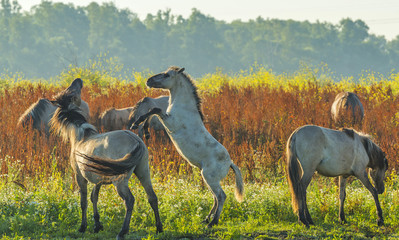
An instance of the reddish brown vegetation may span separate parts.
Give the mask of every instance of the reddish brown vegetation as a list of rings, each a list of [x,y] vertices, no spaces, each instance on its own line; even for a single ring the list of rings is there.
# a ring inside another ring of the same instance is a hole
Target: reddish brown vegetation
[[[334,128],[330,115],[331,105],[337,93],[343,91],[333,86],[329,86],[321,88],[310,82],[307,90],[296,89],[287,91],[281,89],[257,88],[239,89],[224,87],[219,94],[202,94],[205,123],[211,134],[227,148],[234,162],[241,167],[244,177],[247,181],[261,181],[271,175],[280,175],[284,172],[285,160],[285,144],[291,132],[301,125],[312,124]],[[6,90],[0,97],[0,159],[4,159],[7,155],[12,157],[12,161],[20,160],[23,165],[22,176],[33,176],[39,173],[49,174],[53,166],[64,172],[69,169],[69,145],[61,142],[60,138],[51,136],[49,140],[44,136],[34,134],[32,130],[24,130],[16,129],[16,124],[19,117],[26,109],[40,97],[50,98],[61,89],[48,88],[43,85],[36,87],[16,87]],[[397,168],[398,144],[397,145],[399,117],[396,113],[399,103],[398,98],[392,95],[391,91],[384,91],[378,84],[367,88],[359,87],[355,91],[362,101],[365,111],[365,118],[361,130],[373,136],[375,140],[387,154],[391,168]],[[130,84],[104,90],[98,87],[84,88],[82,98],[89,103],[91,114],[91,123],[97,125],[96,120],[101,112],[110,107],[122,108],[132,106],[140,99],[145,96],[153,97],[166,93],[158,91],[147,92]],[[152,132],[151,140],[145,141],[150,150],[152,170],[162,177],[181,175],[192,171],[190,166],[178,155],[171,142],[165,137],[156,138]],[[7,169],[5,161],[1,161],[1,173],[6,173]]]

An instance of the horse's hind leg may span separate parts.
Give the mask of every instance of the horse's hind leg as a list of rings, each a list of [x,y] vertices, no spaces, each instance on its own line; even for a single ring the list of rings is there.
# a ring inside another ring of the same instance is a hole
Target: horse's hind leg
[[[99,192],[100,190],[101,184],[96,184],[92,191],[91,196],[91,200],[93,204],[93,215],[95,223],[95,225],[94,232],[96,233],[103,229],[103,227],[100,221],[100,216],[98,212],[97,205]]]
[[[344,202],[346,197],[346,193],[345,189],[346,185],[346,177],[340,176],[339,179],[339,188],[340,186],[339,192],[340,202],[339,215],[339,219],[341,223],[346,223],[345,215],[344,210]]]
[[[163,232],[163,228],[159,213],[158,206],[158,199],[153,189],[150,176],[150,172],[148,163],[148,159],[144,160],[146,161],[142,161],[142,163],[136,167],[135,172],[136,175],[145,190],[146,191],[149,203],[153,210],[155,216],[156,222],[157,233]]]
[[[81,198],[80,203],[82,212],[82,216],[81,225],[78,231],[81,232],[85,232],[85,231],[87,227],[87,180],[85,179],[80,175],[75,175],[76,179],[77,182],[80,190],[80,194]]]
[[[299,209],[299,217],[302,222],[308,227],[310,226],[308,225],[314,225],[314,223],[309,212],[307,205],[307,188],[309,185],[314,172],[313,170],[312,174],[309,172],[304,172],[304,173],[301,180],[299,184],[302,186],[302,191],[299,197],[298,196],[299,201],[298,205]]]
[[[218,223],[223,207],[226,197],[226,195],[220,185],[220,180],[218,177],[227,175],[227,173],[225,174],[216,173],[212,170],[208,172],[203,169],[202,174],[205,181],[211,190],[214,196],[215,203],[214,204],[214,208],[216,204],[216,210],[214,214],[212,221],[207,225],[209,229],[210,228],[211,228]],[[220,171],[220,169],[219,169],[215,171]]]
[[[122,228],[117,237],[117,239],[123,239],[124,235],[128,233],[129,229],[130,221],[132,213],[134,202],[135,200],[128,186],[128,180],[125,179],[116,185],[117,191],[120,196],[124,201],[125,202],[126,210],[125,218],[123,223]]]

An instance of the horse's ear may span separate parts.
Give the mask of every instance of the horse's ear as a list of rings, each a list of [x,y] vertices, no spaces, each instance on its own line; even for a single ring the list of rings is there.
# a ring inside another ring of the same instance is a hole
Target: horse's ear
[[[57,107],[61,107],[59,103],[56,101],[51,100],[50,103],[51,103],[55,106]]]
[[[185,69],[186,68],[181,68],[178,70],[178,74],[182,73]]]

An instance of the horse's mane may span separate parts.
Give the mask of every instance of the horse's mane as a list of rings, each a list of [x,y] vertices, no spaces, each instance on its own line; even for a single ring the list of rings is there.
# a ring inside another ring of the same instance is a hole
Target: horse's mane
[[[38,122],[39,122],[42,115],[51,104],[49,100],[44,98],[41,98],[36,102],[29,107],[20,117],[17,124],[19,127],[20,125],[25,126],[30,120],[34,125]]]
[[[357,132],[356,132],[359,136],[364,147],[366,151],[370,161],[369,166],[373,168],[377,168],[382,169],[385,167],[388,168],[388,162],[385,160],[384,153],[379,146],[372,141],[369,135]]]
[[[193,79],[187,74],[184,72],[181,73],[188,82],[192,88],[192,92],[194,96],[196,103],[197,109],[200,115],[202,121],[204,120],[204,116],[201,109],[201,105],[202,101],[198,94],[198,91]],[[175,71],[179,71],[180,69],[179,67],[173,66],[168,69],[170,69]]]
[[[355,131],[353,129],[344,128],[340,129],[340,130],[346,134],[353,139],[354,139],[354,137]]]
[[[73,96],[68,91],[64,91],[59,94],[55,97],[55,102],[59,105],[53,116],[50,123],[52,130],[59,133],[63,138],[65,140],[67,140],[71,132],[76,135],[77,132],[74,130],[81,128],[80,136],[84,138],[94,134],[98,133],[97,129],[92,125],[88,123],[86,119],[82,114],[81,109],[77,106],[70,106],[71,101]]]

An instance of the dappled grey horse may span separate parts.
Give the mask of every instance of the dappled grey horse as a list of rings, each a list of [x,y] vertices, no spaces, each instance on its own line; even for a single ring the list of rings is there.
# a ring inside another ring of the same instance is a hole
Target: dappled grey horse
[[[156,98],[145,97],[138,101],[134,107],[129,117],[127,129],[141,116],[147,113],[153,108],[160,108],[165,113],[169,103],[169,96],[160,96]],[[144,135],[147,139],[150,137],[148,128],[152,128],[155,131],[164,131],[165,129],[164,127],[157,117],[150,116],[149,118],[145,120],[144,124],[138,126],[138,134],[142,139]]]
[[[160,119],[165,129],[180,155],[192,165],[198,167],[201,171],[202,176],[214,196],[214,204],[204,222],[208,223],[208,228],[218,223],[226,197],[226,195],[221,187],[220,182],[227,174],[230,168],[234,170],[236,183],[236,199],[242,202],[244,189],[242,176],[240,170],[232,161],[225,147],[214,138],[206,129],[203,122],[203,115],[201,109],[201,101],[197,93],[197,89],[193,81],[188,75],[183,72],[185,68],[171,67],[164,72],[155,75],[149,78],[147,82],[147,87],[165,89],[170,92],[169,104],[167,108],[166,112],[159,108],[154,108],[139,118],[132,127],[134,129],[149,117],[154,114]],[[213,215],[212,222],[208,222]]]
[[[118,193],[125,203],[126,209],[125,217],[122,228],[116,239],[121,239],[128,231],[134,203],[135,200],[128,186],[129,179],[133,172],[134,172],[144,188],[147,194],[149,202],[154,212],[155,216],[157,232],[162,232],[162,224],[160,220],[158,209],[158,200],[151,183],[148,156],[148,151],[142,140],[136,135],[130,131],[122,130],[103,133],[99,134],[96,128],[87,122],[79,107],[80,103],[80,93],[83,83],[81,79],[76,79],[69,88],[58,94],[53,102],[58,107],[51,120],[51,126],[65,141],[69,141],[71,144],[70,162],[74,172],[80,191],[81,199],[82,219],[79,231],[84,232],[87,226],[87,185],[88,181],[95,184],[91,195],[91,199],[93,206],[95,225],[94,232],[98,232],[103,228],[97,208],[98,197],[101,185],[106,184],[113,184],[116,188]]]
[[[385,173],[388,168],[388,162],[382,150],[366,135],[362,134],[350,129],[345,129],[339,131],[311,125],[307,125],[296,129],[288,139],[286,148],[288,171],[288,180],[291,192],[292,200],[292,205],[294,212],[298,214],[298,220],[307,226],[314,223],[309,213],[306,201],[306,190],[315,171],[324,176],[331,177],[335,177],[339,176],[340,195],[340,202],[339,217],[341,222],[345,222],[344,205],[346,194],[345,190],[346,178],[353,175],[358,178],[371,193],[375,201],[378,217],[377,222],[379,226],[383,225],[383,221],[382,210],[377,196],[385,191],[384,182]],[[367,172],[368,167],[371,169],[370,175],[374,183],[374,187],[370,182]]]
[[[362,104],[359,98],[355,93],[349,92],[342,92],[336,95],[334,102],[331,107],[331,114],[332,118],[336,124],[340,127],[345,127],[343,126],[350,124],[352,127],[356,124],[360,125],[364,117],[364,109]]]

